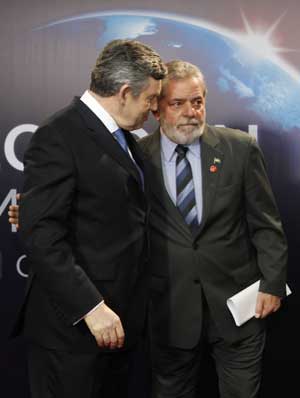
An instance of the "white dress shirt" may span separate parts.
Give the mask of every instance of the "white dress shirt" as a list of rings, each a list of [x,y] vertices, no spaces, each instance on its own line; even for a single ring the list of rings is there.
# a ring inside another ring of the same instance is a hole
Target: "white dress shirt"
[[[105,126],[108,130],[109,132],[114,133],[117,129],[118,131],[119,127],[116,122],[112,117],[103,107],[92,95],[88,90],[86,90],[80,99],[101,121]]]
[[[88,90],[86,90],[80,99],[101,121],[110,133],[114,134],[113,133],[120,128],[112,117],[104,108],[92,95]],[[128,152],[132,160],[136,163],[131,152],[130,148],[128,146]]]

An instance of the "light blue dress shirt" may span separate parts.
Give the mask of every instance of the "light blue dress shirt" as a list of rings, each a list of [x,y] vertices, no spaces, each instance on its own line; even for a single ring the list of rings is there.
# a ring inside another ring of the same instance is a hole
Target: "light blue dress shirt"
[[[172,141],[161,131],[161,136],[160,140],[161,148],[161,156],[163,175],[165,187],[169,195],[175,206],[176,206],[176,200],[177,196],[176,187],[176,162],[177,154],[175,151],[177,144]],[[199,225],[201,223],[203,206],[202,181],[201,152],[200,140],[198,139],[190,145],[187,145],[188,149],[186,157],[190,163],[192,170],[195,194],[197,212]]]

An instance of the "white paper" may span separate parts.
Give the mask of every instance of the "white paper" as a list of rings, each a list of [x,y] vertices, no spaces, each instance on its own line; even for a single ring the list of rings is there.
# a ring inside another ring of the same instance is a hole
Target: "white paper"
[[[255,314],[256,301],[259,287],[260,279],[249,286],[228,299],[227,300],[227,305],[234,319],[237,326],[240,326],[253,317]],[[290,288],[286,284],[286,294],[287,296],[291,294]]]

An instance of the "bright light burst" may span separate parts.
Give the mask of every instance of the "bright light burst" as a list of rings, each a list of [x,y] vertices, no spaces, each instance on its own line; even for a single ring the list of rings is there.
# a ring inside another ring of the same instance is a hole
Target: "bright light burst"
[[[276,47],[274,43],[274,39],[271,37],[279,24],[285,13],[280,16],[270,27],[267,31],[263,32],[258,30],[254,30],[250,25],[246,17],[243,12],[241,12],[244,24],[246,30],[246,34],[240,36],[240,40],[244,46],[259,57],[262,58],[266,58],[272,61],[278,62],[280,53],[295,52],[296,50],[286,48]]]

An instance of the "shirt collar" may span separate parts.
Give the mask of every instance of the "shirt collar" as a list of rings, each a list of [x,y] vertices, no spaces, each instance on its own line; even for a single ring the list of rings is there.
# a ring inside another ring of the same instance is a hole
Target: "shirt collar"
[[[112,117],[104,108],[91,94],[87,89],[83,94],[80,99],[101,121],[105,126],[111,133],[115,132],[119,127],[115,121]]]
[[[160,135],[161,149],[164,159],[169,162],[177,160],[176,159],[175,147],[178,145],[172,141],[166,136],[162,130],[161,128],[160,131]],[[186,145],[192,155],[198,158],[200,158],[200,140],[198,139],[189,145]]]

